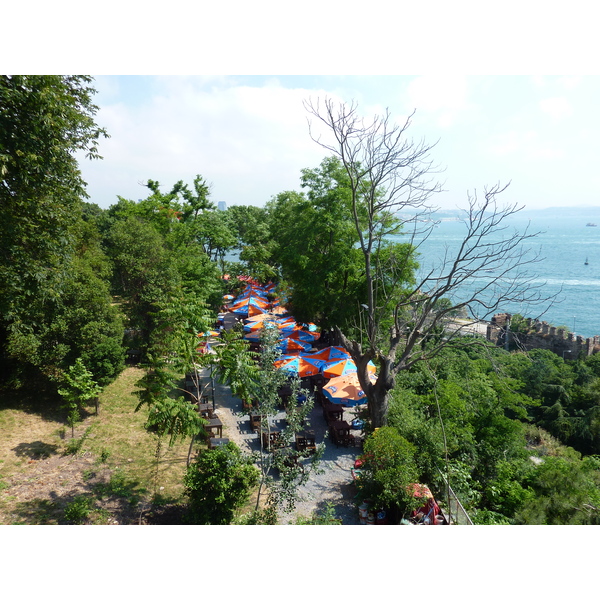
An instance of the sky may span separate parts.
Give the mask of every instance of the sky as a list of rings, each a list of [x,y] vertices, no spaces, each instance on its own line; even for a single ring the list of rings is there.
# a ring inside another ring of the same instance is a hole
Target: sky
[[[469,194],[482,194],[486,186],[510,183],[500,200],[536,208],[600,204],[599,187],[600,141],[600,67],[594,3],[584,0],[536,2],[532,0],[507,0],[499,5],[472,0],[422,0],[418,3],[375,1],[368,3],[311,0],[287,5],[268,0],[251,3],[193,3],[175,0],[157,10],[137,1],[105,0],[101,11],[82,12],[73,0],[58,0],[54,3],[11,3],[5,9],[6,21],[28,25],[6,28],[0,40],[0,72],[12,73],[88,73],[95,77],[97,121],[112,136],[99,144],[103,161],[80,161],[91,202],[106,208],[122,197],[134,200],[147,196],[146,180],[158,180],[166,191],[179,180],[191,184],[198,173],[212,185],[212,201],[261,206],[281,191],[300,190],[301,169],[317,167],[327,153],[310,138],[304,101],[326,98],[356,103],[366,119],[387,109],[399,123],[414,112],[408,136],[435,145],[430,158],[444,170],[437,176],[444,189],[433,201],[442,208],[465,207]]]
[[[101,161],[81,161],[82,174],[88,185],[89,200],[105,208],[118,201],[117,196],[135,200],[148,196],[143,181],[158,180],[166,191],[179,179],[191,185],[197,173],[211,184],[211,200],[261,206],[280,191],[300,190],[301,169],[317,167],[328,152],[311,139],[308,122],[310,117],[303,102],[327,99],[355,104],[367,119],[388,109],[400,124],[414,111],[407,136],[435,145],[430,157],[444,170],[435,176],[444,188],[432,201],[442,208],[464,207],[469,193],[481,195],[487,185],[511,183],[500,200],[525,205],[528,209],[578,205],[600,205],[600,119],[596,118],[600,99],[600,76],[463,75],[462,74],[406,76],[200,75],[153,76],[149,75],[101,75],[95,77],[97,121],[112,136],[100,143]]]

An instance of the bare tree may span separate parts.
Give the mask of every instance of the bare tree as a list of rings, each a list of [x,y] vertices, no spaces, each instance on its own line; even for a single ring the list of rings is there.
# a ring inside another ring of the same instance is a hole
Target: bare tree
[[[388,111],[368,122],[359,116],[356,104],[347,105],[325,98],[324,103],[307,101],[304,108],[321,124],[326,125],[327,139],[315,134],[311,123],[311,138],[341,160],[351,181],[353,216],[364,258],[367,304],[363,305],[366,316],[360,342],[349,338],[338,329],[338,336],[357,364],[359,380],[367,397],[372,424],[376,427],[386,425],[390,390],[394,387],[397,373],[439,353],[443,347],[463,333],[467,323],[447,327],[458,309],[484,321],[507,304],[538,306],[551,299],[544,296],[543,285],[527,272],[527,268],[541,260],[539,252],[523,244],[538,233],[511,231],[507,220],[524,208],[514,204],[500,207],[496,197],[508,187],[496,185],[486,190],[481,202],[476,194],[468,196],[468,207],[464,212],[465,235],[454,254],[447,251],[440,263],[411,282],[409,276],[420,245],[434,232],[436,209],[428,202],[442,187],[432,178],[439,171],[429,157],[434,146],[407,138],[412,114],[400,125],[395,123]],[[409,250],[384,252],[391,236],[400,232],[404,234]],[[377,380],[372,384],[367,373],[367,363],[373,359],[379,366]],[[475,342],[461,335],[464,344]]]

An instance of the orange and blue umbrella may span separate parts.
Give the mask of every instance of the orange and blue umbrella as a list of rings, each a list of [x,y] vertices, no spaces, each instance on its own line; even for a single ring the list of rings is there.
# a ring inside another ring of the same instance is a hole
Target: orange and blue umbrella
[[[275,328],[276,330],[276,325],[272,321],[267,318],[267,319],[246,322],[243,327],[244,331],[246,332],[259,331],[264,328]]]
[[[320,337],[320,333],[316,332],[312,332],[305,330],[301,328],[296,328],[292,330],[284,329],[281,330],[283,337],[290,337],[290,338],[307,342],[311,344],[317,341]]]
[[[277,347],[284,353],[300,352],[304,352],[308,351],[312,347],[309,343],[287,337],[282,340]]]
[[[360,384],[356,373],[344,376],[332,378],[322,389],[324,396],[333,403],[340,404],[351,407],[365,404],[367,401],[367,397]],[[369,373],[369,378],[372,383],[376,383],[377,379],[375,375]]]
[[[311,356],[325,360],[329,362],[333,360],[339,360],[349,358],[351,358],[349,353],[342,347],[336,346],[329,346],[317,352],[313,353],[312,352]]]
[[[257,342],[257,343],[261,341],[261,332],[262,331],[258,330],[257,331],[253,331],[245,334],[243,338],[251,342]]]
[[[322,361],[308,357],[293,355],[287,355],[274,362],[275,367],[289,372],[295,374],[300,377],[306,377],[316,375],[318,374],[325,363]]]
[[[322,371],[323,375],[328,378],[332,378],[351,374],[357,372],[357,367],[354,361],[350,358],[346,358],[329,362],[328,361]],[[376,368],[373,362],[369,361],[367,368],[369,373],[375,374]]]
[[[256,298],[249,298],[241,301],[238,301],[229,307],[230,312],[242,315],[253,316],[262,313],[268,312],[269,307],[268,303]]]

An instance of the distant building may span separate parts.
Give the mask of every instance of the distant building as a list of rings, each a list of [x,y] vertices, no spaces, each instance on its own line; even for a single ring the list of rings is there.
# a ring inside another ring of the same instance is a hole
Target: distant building
[[[227,209],[226,202],[224,201],[219,201],[217,205],[217,209],[223,211],[224,211]]]

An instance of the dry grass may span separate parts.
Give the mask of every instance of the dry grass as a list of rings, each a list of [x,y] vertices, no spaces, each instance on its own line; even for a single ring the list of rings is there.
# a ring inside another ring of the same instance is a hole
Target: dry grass
[[[171,448],[163,448],[156,480],[156,438],[144,431],[145,409],[135,412],[137,399],[132,393],[143,371],[130,366],[101,394],[99,415],[95,417],[93,407],[75,430],[77,439],[84,438],[76,455],[65,454],[71,439],[71,429],[66,426],[62,415],[39,398],[34,402],[18,397],[4,396],[0,408],[0,429],[3,433],[0,439],[0,523],[60,523],[66,506],[80,495],[94,497],[97,510],[93,513],[91,523],[131,522],[137,512],[152,500],[165,503],[180,501],[183,489],[182,480],[185,473],[188,443],[180,443]],[[153,498],[155,490],[159,496]]]

